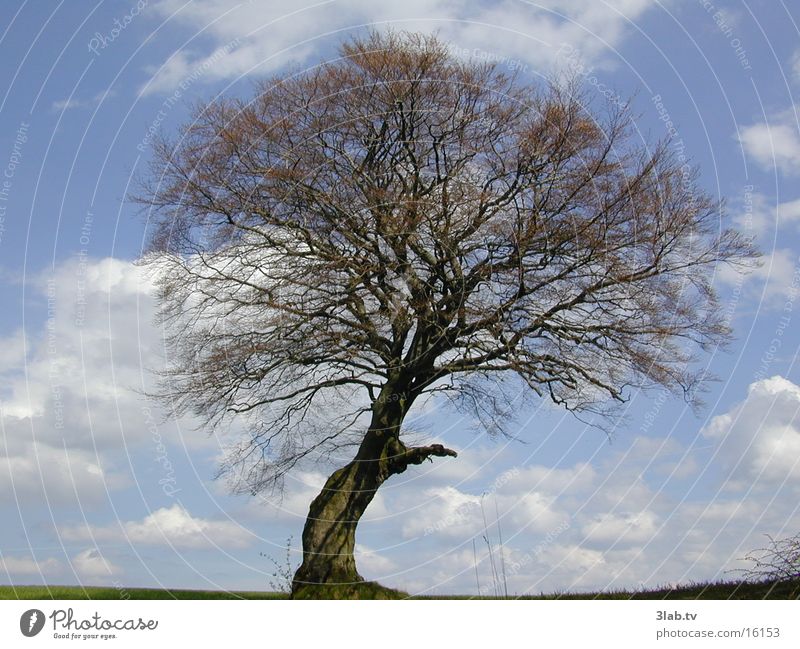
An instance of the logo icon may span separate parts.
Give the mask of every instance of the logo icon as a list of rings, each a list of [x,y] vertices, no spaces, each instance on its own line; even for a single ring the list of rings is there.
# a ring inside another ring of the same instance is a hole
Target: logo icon
[[[20,621],[20,629],[23,635],[27,637],[32,637],[37,635],[42,629],[45,623],[45,615],[41,610],[35,609],[30,609],[22,614]]]

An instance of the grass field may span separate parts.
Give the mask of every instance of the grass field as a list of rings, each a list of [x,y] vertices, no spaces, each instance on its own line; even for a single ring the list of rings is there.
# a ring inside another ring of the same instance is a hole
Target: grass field
[[[0,586],[0,599],[15,599],[24,600],[31,599],[76,600],[118,600],[122,599],[141,600],[154,599],[158,600],[173,599],[205,600],[228,599],[286,599],[286,595],[282,593],[270,592],[240,592],[197,590],[177,590],[138,588],[91,587],[69,586]]]
[[[525,599],[551,600],[556,599],[678,599],[685,600],[708,599],[748,599],[752,600],[773,599],[800,599],[800,579],[795,581],[750,583],[733,581],[699,584],[653,590],[600,592],[596,593],[558,593],[519,597]],[[205,600],[228,599],[251,599],[255,600],[286,599],[287,595],[276,592],[240,592],[193,590],[59,586],[0,586],[0,599],[106,600],[133,599],[137,600],[156,599],[160,600],[173,599]],[[414,599],[478,599],[470,596],[446,596],[438,595]],[[480,599],[497,599],[489,597]]]

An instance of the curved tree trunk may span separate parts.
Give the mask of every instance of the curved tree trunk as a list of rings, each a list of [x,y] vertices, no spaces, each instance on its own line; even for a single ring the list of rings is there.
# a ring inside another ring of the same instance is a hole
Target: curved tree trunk
[[[405,401],[399,399],[379,400],[373,407],[373,419],[354,459],[345,466],[335,471],[327,480],[320,494],[312,501],[302,535],[303,549],[303,561],[294,576],[292,587],[293,597],[301,593],[306,596],[320,586],[355,586],[364,581],[357,571],[354,556],[356,526],[381,484],[392,475],[403,472],[409,464],[418,464],[432,456],[455,456],[456,452],[438,445],[408,448],[399,440],[399,430],[407,409]],[[325,589],[317,591],[319,596],[325,596]]]

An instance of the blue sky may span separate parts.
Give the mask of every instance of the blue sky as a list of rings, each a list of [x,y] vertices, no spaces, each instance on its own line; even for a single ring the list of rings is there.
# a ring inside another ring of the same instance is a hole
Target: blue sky
[[[0,22],[4,63],[0,70],[0,347],[0,583],[73,583],[239,589],[267,588],[274,567],[260,552],[278,558],[289,535],[296,547],[309,502],[324,480],[322,469],[292,475],[282,498],[231,496],[224,482],[212,480],[224,446],[238,431],[212,437],[188,420],[170,421],[140,394],[164,361],[149,280],[133,262],[141,251],[146,222],[127,198],[135,175],[146,171],[151,126],[174,132],[195,101],[247,94],[252,80],[331,57],[339,40],[369,27],[436,31],[457,50],[519,69],[529,80],[566,68],[579,75],[588,91],[613,99],[633,96],[641,136],[652,142],[674,127],[675,148],[700,166],[702,186],[725,200],[729,221],[758,240],[765,264],[745,277],[720,267],[714,277],[737,338],[729,350],[711,352],[702,363],[718,376],[698,413],[664,393],[632,394],[625,418],[610,438],[543,403],[520,416],[518,441],[490,440],[451,413],[434,411],[419,417],[430,433],[461,451],[459,456],[412,469],[383,486],[358,533],[361,574],[415,592],[494,592],[485,536],[491,538],[495,559],[504,556],[510,591],[527,592],[646,586],[731,576],[747,552],[772,536],[795,534],[800,526],[800,374],[798,370],[800,259],[800,131],[795,94],[800,90],[800,11],[782,1],[637,0],[445,1],[369,2],[365,0],[316,2],[208,0],[124,0],[100,2],[8,2]]]

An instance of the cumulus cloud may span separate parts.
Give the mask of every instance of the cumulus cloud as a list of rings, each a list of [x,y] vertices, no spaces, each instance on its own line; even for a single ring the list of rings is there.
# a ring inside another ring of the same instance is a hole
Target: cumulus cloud
[[[84,525],[76,526],[65,526],[60,529],[60,535],[63,540],[70,542],[92,540],[99,542],[116,542],[127,541],[132,544],[157,545],[166,545],[181,549],[201,549],[219,547],[234,549],[247,547],[255,541],[254,535],[240,525],[229,520],[212,520],[194,517],[178,503],[170,507],[158,509],[139,521],[127,521],[105,526]]]
[[[626,543],[640,543],[652,539],[657,529],[657,517],[652,511],[639,512],[620,514],[606,514],[597,517],[584,527],[582,531],[588,540],[597,542]]]
[[[771,242],[774,238],[777,231],[790,231],[797,228],[800,223],[800,199],[779,202],[763,193],[756,191],[746,192],[745,199],[732,213],[734,224],[748,236],[755,236],[765,243]]]
[[[61,572],[63,568],[62,562],[52,557],[40,560],[30,556],[17,557],[13,556],[0,557],[0,575],[5,574],[11,576],[26,576],[31,575],[54,574]]]
[[[750,305],[754,304],[760,309],[782,309],[789,298],[793,300],[800,282],[800,258],[795,250],[788,248],[776,248],[763,254],[760,265],[744,272],[729,266],[721,266],[718,270],[716,279],[719,284],[738,291],[748,298]]]
[[[141,393],[152,386],[155,371],[164,365],[160,332],[154,325],[155,309],[152,284],[142,269],[125,260],[73,258],[57,266],[53,271],[28,279],[31,302],[26,332],[17,331],[0,338],[3,364],[0,368],[0,428],[4,438],[0,448],[0,500],[62,503],[71,499],[93,501],[132,482],[128,455],[147,448],[155,456],[158,443],[168,439],[168,431],[160,429],[160,410]],[[192,433],[184,441],[193,447],[209,445],[208,437]]]
[[[307,62],[321,49],[340,39],[343,31],[372,23],[378,27],[438,32],[462,51],[474,52],[478,56],[495,58],[515,67],[553,65],[564,45],[595,65],[606,60],[611,48],[619,44],[630,21],[635,21],[656,4],[653,0],[611,0],[590,4],[575,0],[546,0],[535,5],[508,0],[497,3],[475,3],[464,0],[410,0],[400,3],[379,3],[368,0],[342,0],[330,3],[260,0],[244,3],[231,0],[196,0],[190,6],[180,0],[164,0],[153,6],[160,17],[182,25],[195,33],[186,48],[175,52],[162,66],[149,70],[153,78],[142,88],[145,93],[161,91],[172,92],[187,79],[197,77],[205,81],[235,78],[243,75],[273,71],[291,61],[299,63]]]
[[[734,225],[746,236],[754,238],[762,251],[761,263],[751,268],[741,269],[723,264],[715,268],[715,279],[722,288],[736,290],[736,303],[744,295],[751,304],[757,305],[759,309],[780,309],[796,291],[800,280],[800,271],[797,252],[790,247],[778,247],[777,243],[786,241],[785,235],[797,230],[800,220],[800,199],[784,201],[779,201],[750,187],[741,201],[731,212]],[[731,309],[739,304],[729,303]]]
[[[714,418],[702,432],[706,449],[670,438],[640,436],[571,464],[523,464],[513,447],[468,445],[455,460],[426,464],[393,479],[378,493],[359,529],[359,564],[364,575],[415,592],[474,592],[476,563],[482,589],[496,586],[493,581],[502,558],[512,592],[529,592],[618,587],[728,577],[725,571],[743,565],[737,560],[762,542],[762,533],[781,534],[800,525],[796,495],[800,477],[800,428],[795,420],[800,407],[800,387],[781,377],[754,382],[743,402]],[[38,329],[5,337],[2,398],[4,443],[0,449],[0,492],[6,500],[59,503],[68,498],[89,503],[132,483],[125,448],[146,448],[153,443],[141,417],[141,402],[130,386],[141,385],[144,365],[160,362],[159,334],[150,324],[153,309],[148,285],[133,265],[117,260],[91,260],[80,272],[85,280],[79,295],[75,262],[59,267],[55,275],[55,310]],[[57,576],[67,562],[81,578],[103,579],[130,569],[120,556],[107,553],[111,543],[191,550],[216,547],[247,550],[259,537],[232,520],[197,517],[178,504],[157,509],[139,519],[97,525],[96,519],[79,526],[55,522],[63,542],[76,545],[64,557],[36,560],[31,557],[3,556],[3,570],[19,578],[47,571]],[[240,510],[243,520],[275,529],[298,530],[326,477],[320,470],[290,475],[284,499],[254,499]],[[692,490],[698,472],[720,476],[726,490],[699,494]],[[53,284],[43,277],[37,286],[44,310]],[[57,399],[51,387],[61,385]]]
[[[4,458],[0,454],[0,499],[9,502],[59,505],[77,500],[86,503],[95,503],[107,493],[131,484],[126,475],[118,466],[90,451],[78,449],[60,448],[30,439],[30,431],[25,431],[22,426],[4,427],[5,438],[12,440],[11,449]],[[26,435],[29,439],[22,441],[21,437]]]
[[[800,483],[800,387],[779,375],[757,381],[749,386],[746,399],[725,413],[714,417],[702,432],[704,436],[717,444],[719,457],[729,485],[736,488],[769,486]]]
[[[141,407],[141,399],[133,390],[146,386],[148,362],[155,364],[158,357],[158,334],[152,323],[154,311],[150,296],[152,287],[140,269],[125,261],[110,258],[101,260],[68,260],[56,269],[29,282],[39,309],[45,312],[45,320],[37,322],[33,316],[22,341],[19,333],[2,342],[3,346],[24,343],[28,353],[14,365],[3,368],[7,392],[2,401],[3,415],[19,419],[43,418],[40,438],[65,440],[73,445],[91,448],[109,442],[115,446],[121,441],[119,427],[113,424],[114,416],[98,416],[90,423],[90,413],[116,414],[118,407],[128,416]]]
[[[739,140],[745,151],[758,164],[765,169],[770,170],[774,169],[785,175],[795,175],[800,167],[800,128],[798,124],[798,109],[794,105],[791,109],[779,112],[769,117],[768,121],[740,127],[739,132]]]
[[[437,532],[446,537],[470,537],[477,533],[481,526],[480,519],[481,513],[479,496],[464,493],[453,487],[424,489],[420,498],[420,506],[411,516],[407,516],[402,527],[402,533],[405,538],[412,538]]]
[[[358,565],[373,574],[377,573],[385,575],[390,574],[397,569],[396,563],[387,557],[376,552],[370,548],[361,544],[356,544],[354,551],[354,556]]]
[[[777,209],[778,221],[780,225],[797,225],[800,221],[800,199],[799,199],[778,204]]]
[[[519,468],[515,471],[509,472],[508,489],[512,492],[527,491],[535,489],[548,494],[559,495],[569,492],[581,491],[589,487],[597,478],[596,470],[590,463],[580,462],[571,467],[551,467],[538,464]]]
[[[119,573],[120,569],[105,558],[97,549],[90,548],[81,552],[72,558],[71,564],[76,573],[79,577],[88,579],[109,577]]]
[[[392,560],[392,571],[362,565],[364,575],[419,593],[476,592],[478,582],[484,595],[503,591],[503,563],[510,592],[527,593],[645,587],[705,579],[730,579],[732,570],[745,567],[742,557],[762,543],[765,532],[779,537],[800,526],[800,509],[795,498],[787,497],[780,482],[781,472],[798,470],[786,457],[800,457],[783,437],[775,437],[769,414],[763,438],[744,454],[743,466],[747,466],[734,490],[728,474],[742,452],[720,447],[711,431],[720,429],[724,415],[696,436],[707,442],[687,444],[674,437],[638,437],[574,466],[508,465],[509,451],[493,453],[494,460],[482,469],[498,475],[489,491],[437,484],[435,467],[413,484],[387,494],[386,508],[395,515],[378,523],[361,525],[361,533],[369,536],[374,553]],[[696,490],[698,472],[706,477],[724,472],[727,489],[700,493]],[[769,409],[763,401],[753,405],[749,421],[739,420],[741,437],[749,427],[759,429],[758,416]],[[780,410],[788,418],[797,386],[782,384],[790,394]],[[773,465],[776,442],[784,455],[782,464]]]

